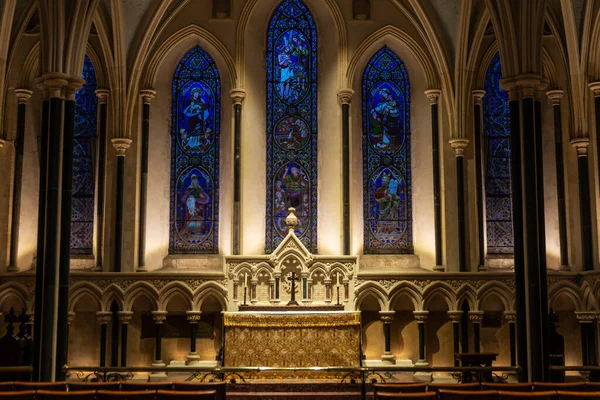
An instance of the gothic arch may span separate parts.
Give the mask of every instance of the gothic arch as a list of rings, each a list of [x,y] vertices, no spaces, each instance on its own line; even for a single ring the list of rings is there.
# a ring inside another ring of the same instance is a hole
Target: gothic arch
[[[75,307],[78,301],[85,297],[88,297],[93,300],[97,307],[97,311],[102,311],[102,291],[94,284],[90,282],[78,282],[70,288],[69,299],[69,312],[75,312]]]
[[[389,302],[390,308],[394,306],[394,304],[399,297],[405,296],[409,298],[413,304],[414,308],[414,311],[422,311],[423,303],[423,298],[418,288],[414,285],[407,281],[402,281],[390,289],[389,298]]]
[[[129,287],[126,292],[123,305],[123,311],[133,311],[132,307],[137,299],[141,296],[146,297],[152,305],[153,310],[158,310],[158,293],[154,287],[148,283],[143,281],[138,281]]]
[[[123,290],[116,285],[112,284],[104,289],[102,297],[102,306],[101,311],[110,311],[112,303],[116,302],[120,310],[127,311],[124,306],[125,298],[124,300],[125,295]]]
[[[189,310],[191,310],[193,306],[193,294],[189,287],[183,283],[179,281],[174,281],[176,282],[171,282],[161,289],[158,299],[157,306],[159,311],[165,311],[167,308],[169,302],[176,296],[181,296],[186,302],[188,306]]]
[[[20,284],[14,282],[10,283],[7,283],[1,286],[0,287],[0,307],[3,307],[4,302],[5,302],[12,297],[17,299],[21,304],[24,309],[29,309],[30,301],[26,288]],[[16,314],[21,310],[15,310]]]
[[[465,301],[468,303],[471,311],[475,311],[479,310],[479,304],[480,304],[473,288],[467,284],[468,285],[464,285],[457,291],[455,305],[455,310],[460,310],[463,303]]]
[[[428,311],[429,302],[436,296],[434,295],[439,295],[443,299],[447,305],[449,311],[454,311],[456,308],[456,297],[451,287],[441,281],[438,281],[425,288],[423,292],[423,310]]]
[[[227,290],[217,284],[213,282],[208,282],[196,290],[193,297],[193,311],[201,311],[204,301],[210,297],[214,297],[218,301],[221,306],[221,311],[227,311]]]
[[[355,292],[355,310],[360,311],[362,302],[368,297],[370,296],[374,297],[377,301],[380,307],[380,311],[388,311],[389,307],[389,303],[387,294],[385,289],[376,283],[372,282],[367,282],[359,287]]]
[[[560,282],[550,287],[549,286],[548,295],[549,302],[548,300],[549,307],[552,307],[553,303],[562,295],[564,295],[571,300],[575,308],[575,311],[583,311],[583,301],[579,292],[579,288],[573,283],[569,282]]]

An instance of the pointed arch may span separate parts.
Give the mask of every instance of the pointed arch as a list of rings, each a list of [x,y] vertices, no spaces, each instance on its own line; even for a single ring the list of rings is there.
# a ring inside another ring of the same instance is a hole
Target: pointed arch
[[[192,310],[193,304],[193,294],[189,287],[183,283],[179,281],[175,281],[167,284],[160,292],[158,299],[158,311],[166,311],[168,304],[172,299],[173,297],[178,295],[182,297],[186,302],[188,306],[188,310]]]
[[[397,299],[402,296],[407,296],[412,302],[414,306],[414,311],[421,311],[423,304],[423,298],[418,288],[418,287],[407,281],[402,281],[390,289],[389,300],[390,307],[393,307]]]
[[[104,289],[102,297],[102,307],[101,311],[110,311],[112,303],[115,302],[118,304],[120,310],[127,311],[124,304],[125,302],[125,296],[124,291],[115,284],[111,284],[106,288]]]
[[[428,311],[429,302],[438,294],[444,300],[448,307],[448,310],[451,311],[455,310],[456,298],[455,294],[450,286],[440,281],[438,281],[426,287],[422,294],[423,298],[423,310]]]
[[[74,312],[75,307],[80,299],[84,297],[88,297],[93,300],[97,307],[97,311],[102,311],[102,292],[99,287],[94,284],[90,282],[78,282],[70,287],[69,294],[69,312]]]
[[[227,290],[221,286],[213,282],[209,282],[204,284],[197,289],[194,294],[193,301],[193,311],[201,311],[203,303],[210,297],[214,297],[218,301],[221,306],[221,311],[227,311]]]
[[[369,296],[373,296],[377,301],[380,307],[380,311],[388,311],[389,307],[388,295],[386,291],[383,287],[376,283],[372,282],[367,282],[355,290],[355,310],[360,310],[362,302]]]
[[[153,310],[158,310],[158,293],[154,287],[148,283],[142,281],[138,281],[129,287],[125,296],[123,304],[123,311],[133,311],[132,307],[137,299],[141,296],[146,297],[151,304]],[[106,310],[110,310],[110,302],[108,305],[109,308]]]

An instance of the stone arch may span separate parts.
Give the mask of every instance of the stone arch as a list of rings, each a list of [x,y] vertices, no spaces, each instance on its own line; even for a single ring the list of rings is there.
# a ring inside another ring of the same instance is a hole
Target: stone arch
[[[485,284],[478,290],[477,295],[478,304],[481,305],[485,299],[489,296],[493,295],[497,296],[502,303],[504,307],[504,311],[513,311],[513,299],[512,292],[505,284],[496,281],[492,281]]]
[[[193,300],[193,311],[200,311],[205,300],[210,297],[214,297],[220,303],[222,311],[227,311],[227,290],[219,285],[213,282],[208,282],[197,289],[194,295]]]
[[[583,306],[582,308],[583,301],[580,294],[579,289],[574,283],[568,282],[560,282],[549,288],[548,295],[549,300],[548,302],[550,307],[553,307],[554,302],[561,297],[564,296],[572,301],[575,311],[583,311]]]
[[[311,266],[308,278],[311,279],[312,279],[315,274],[320,273],[327,277],[328,275],[325,266],[324,266],[321,264],[313,264],[315,265]]]
[[[254,277],[256,280],[261,272],[265,272],[270,278],[270,279],[274,279],[273,270],[271,267],[264,264],[260,264],[262,265],[256,269],[256,273]]]
[[[372,282],[367,282],[359,287],[356,291],[355,298],[355,310],[360,310],[362,304],[364,300],[370,296],[376,299],[380,307],[380,311],[388,311],[389,307],[389,303],[387,294],[384,288],[376,283]]]
[[[174,281],[166,285],[159,293],[157,306],[159,311],[166,311],[169,303],[174,297],[179,296],[184,299],[187,304],[189,310],[192,310],[193,306],[193,294],[189,287],[183,283],[179,281]]]
[[[124,291],[115,284],[111,284],[106,288],[104,289],[102,297],[102,311],[110,311],[111,306],[114,301],[119,305],[119,309],[125,310],[124,304],[125,300],[125,296]]]
[[[69,312],[75,312],[75,307],[80,300],[85,297],[88,297],[93,300],[97,307],[98,312],[102,310],[102,291],[97,286],[90,282],[78,282],[70,288],[69,299]]]
[[[124,300],[123,307],[123,311],[133,311],[132,307],[135,302],[140,296],[144,296],[151,304],[154,310],[158,310],[158,293],[155,288],[148,283],[142,281],[138,281],[129,287],[125,295]]]
[[[471,311],[479,311],[479,303],[478,298],[475,293],[475,290],[471,286],[467,285],[463,285],[457,292],[456,297],[455,306],[454,310],[460,310],[463,302],[466,301],[469,305]]]
[[[428,286],[423,292],[423,310],[428,310],[428,306],[430,301],[437,295],[441,297],[447,305],[449,311],[455,310],[456,297],[451,287],[440,281],[438,281]]]
[[[414,311],[421,311],[423,306],[423,298],[418,287],[407,281],[402,281],[394,286],[390,289],[389,300],[390,309],[399,297],[405,296],[409,298],[413,304],[414,308]]]
[[[475,79],[474,84],[474,88],[479,89],[483,89],[487,70],[493,57],[499,52],[499,48],[498,41],[493,41],[484,52],[482,56],[481,61],[474,73]]]
[[[4,304],[12,298],[16,300],[21,303],[21,308],[29,309],[29,305],[30,303],[26,288],[23,285],[13,282],[0,286],[0,310],[4,309]],[[15,313],[19,313],[20,309],[15,309]]]

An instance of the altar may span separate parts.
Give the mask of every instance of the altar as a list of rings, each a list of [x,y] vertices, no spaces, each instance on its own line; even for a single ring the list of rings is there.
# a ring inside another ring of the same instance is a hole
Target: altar
[[[360,312],[330,311],[266,311],[262,312],[224,312],[224,352],[223,365],[229,367],[313,367],[360,366]]]

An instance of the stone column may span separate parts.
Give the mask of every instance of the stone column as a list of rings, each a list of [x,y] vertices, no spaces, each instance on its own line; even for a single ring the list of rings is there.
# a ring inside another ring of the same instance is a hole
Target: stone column
[[[155,360],[152,364],[153,367],[166,367],[162,360],[162,328],[163,324],[166,319],[167,315],[167,311],[152,311],[152,317],[155,323],[156,331],[155,354]],[[167,375],[164,373],[153,373],[152,376],[163,375]]]
[[[197,327],[199,322],[201,318],[201,311],[187,311],[186,313],[187,319],[190,324],[190,351],[186,358],[186,364],[190,366],[194,366],[199,365],[200,357],[197,352],[196,348],[197,332]]]
[[[447,311],[448,316],[452,322],[453,330],[453,349],[454,353],[453,357],[455,366],[459,366],[460,362],[456,359],[455,355],[460,352],[460,325],[462,320],[462,316],[463,312],[461,311]]]
[[[133,311],[118,311],[119,321],[121,325],[121,367],[127,367],[127,359],[128,337],[128,326],[131,321],[133,315]]]
[[[23,159],[24,149],[25,126],[27,103],[32,94],[32,90],[22,89],[15,89],[15,93],[18,102],[17,115],[16,135],[14,143],[15,149],[15,162],[13,180],[12,212],[11,225],[10,257],[7,272],[13,272],[18,271],[17,265],[18,261],[18,254],[21,200]]]
[[[510,366],[516,366],[517,364],[516,359],[517,361],[516,352],[516,331],[515,327],[516,319],[516,313],[513,311],[504,311],[504,319],[508,322],[509,326],[510,350]]]
[[[338,90],[338,99],[340,100],[342,111],[342,201],[343,207],[342,211],[343,217],[343,229],[342,233],[343,239],[343,255],[350,255],[350,206],[350,136],[349,131],[350,121],[349,110],[352,97],[354,90],[348,88]]]
[[[98,144],[98,153],[97,170],[98,179],[96,223],[96,242],[95,246],[96,262],[95,271],[101,272],[103,270],[104,250],[104,228],[105,224],[104,217],[105,191],[105,183],[106,179],[105,175],[106,165],[107,111],[107,105],[109,90],[105,89],[97,89],[95,92],[98,99],[98,124],[97,128]]]
[[[466,238],[465,215],[465,199],[464,176],[464,150],[467,146],[469,142],[467,139],[461,138],[451,139],[450,144],[455,152],[456,169],[457,179],[457,198],[458,210],[457,214],[458,236],[458,250],[459,272],[468,272],[466,254]]]
[[[600,82],[599,81],[595,82],[589,83],[589,87],[592,91],[594,96],[594,104],[595,126],[596,130],[595,134],[596,140],[596,149],[597,162],[600,169]]]
[[[575,312],[575,313],[580,325],[581,339],[582,365],[589,366],[597,365],[597,361],[596,356],[597,356],[595,327],[596,323],[596,312]]]
[[[485,238],[485,227],[486,221],[483,210],[484,210],[485,192],[483,178],[483,145],[484,141],[482,100],[485,94],[485,90],[475,90],[472,92],[474,105],[474,135],[476,182],[477,191],[476,196],[477,207],[478,237],[478,270],[482,271],[487,270],[485,259],[485,251],[486,247]]]
[[[425,330],[425,323],[428,317],[429,311],[413,311],[414,317],[418,324],[419,346],[419,358],[415,365],[418,366],[429,366],[429,364],[426,360]]]
[[[250,295],[251,303],[253,303],[253,304],[257,302],[257,289],[258,279],[256,278],[252,278],[250,281]]]
[[[115,226],[115,234],[114,267],[114,272],[121,272],[122,268],[123,224],[124,193],[125,157],[126,150],[130,147],[132,140],[125,138],[114,138],[111,141],[117,153],[116,186],[116,198],[115,207],[116,211]]]
[[[443,271],[442,234],[441,194],[441,185],[440,178],[441,174],[440,167],[439,134],[438,100],[442,91],[435,89],[425,91],[425,95],[429,98],[431,108],[432,128],[432,148],[433,170],[434,222],[435,258],[435,265],[434,270]]]
[[[588,156],[589,138],[579,138],[571,140],[571,145],[576,149],[578,158],[578,171],[579,193],[581,241],[582,251],[582,271],[594,270],[593,252],[592,244],[593,242],[592,235],[591,207],[589,180],[589,167]]]
[[[98,323],[99,321],[101,329],[100,342],[100,367],[105,367],[106,365],[107,336],[107,325],[112,319],[112,312],[96,312]]]
[[[546,93],[552,103],[554,116],[554,132],[555,154],[555,166],[557,181],[558,220],[560,255],[560,265],[559,269],[563,271],[569,271],[567,232],[566,211],[565,188],[563,155],[562,134],[561,101],[563,94],[563,90],[553,90]]]
[[[385,343],[384,348],[384,352],[381,357],[382,363],[385,364],[395,364],[395,357],[391,350],[391,324],[394,318],[395,311],[379,311],[380,318],[383,323],[384,341]]]
[[[143,101],[142,117],[141,170],[140,193],[139,237],[138,256],[138,266],[135,272],[147,272],[145,259],[146,251],[146,230],[147,208],[148,163],[150,108],[151,102],[157,93],[153,90],[148,89],[139,91]]]
[[[230,89],[230,93],[234,106],[234,178],[233,183],[234,187],[233,212],[233,236],[232,240],[233,248],[233,254],[237,255],[241,254],[241,167],[241,128],[242,104],[246,96],[246,91],[240,88]]]
[[[332,292],[332,283],[331,279],[327,278],[323,280],[325,281],[324,282],[326,295],[325,301],[326,303],[330,303],[331,302]]]
[[[70,334],[71,325],[75,320],[75,316],[76,316],[75,312],[68,312],[67,323],[66,337],[67,349],[67,355],[65,358],[68,365],[68,345]]]
[[[474,349],[474,353],[480,353],[480,343],[481,345],[480,334],[481,324],[483,317],[483,311],[469,311],[469,319],[473,324]]]

